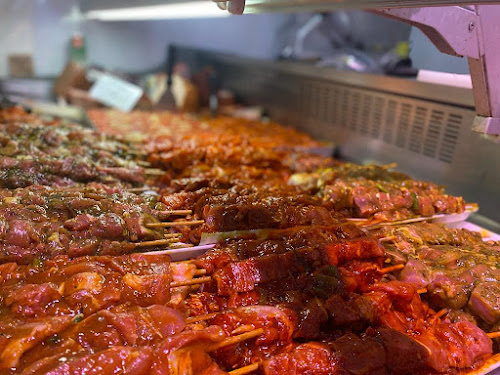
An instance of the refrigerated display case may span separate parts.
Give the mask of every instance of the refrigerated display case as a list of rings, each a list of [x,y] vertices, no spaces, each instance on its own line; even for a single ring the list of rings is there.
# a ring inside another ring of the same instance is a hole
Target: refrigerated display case
[[[421,28],[442,51],[470,58],[473,90],[401,78],[336,70],[293,62],[259,60],[178,45],[168,48],[186,72],[204,72],[210,105],[217,102],[214,92],[222,88],[244,106],[258,106],[262,118],[249,120],[217,115],[215,105],[205,114],[136,111],[126,113],[100,108],[88,110],[93,130],[41,118],[12,105],[0,108],[2,136],[0,226],[0,371],[29,374],[78,374],[87,373],[235,375],[254,374],[427,374],[433,373],[494,374],[500,363],[497,340],[500,336],[500,219],[498,119],[497,52],[490,47],[500,38],[495,21],[500,6],[438,2],[359,2],[251,0],[246,3],[249,12],[315,10],[357,7],[409,22]],[[99,1],[89,1],[83,12],[91,12]]]

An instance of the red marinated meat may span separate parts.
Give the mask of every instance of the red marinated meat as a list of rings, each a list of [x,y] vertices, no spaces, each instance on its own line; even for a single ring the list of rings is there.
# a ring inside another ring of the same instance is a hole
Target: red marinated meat
[[[339,362],[340,361],[327,345],[320,343],[313,342],[297,345],[298,346],[290,345],[281,353],[266,360],[261,364],[265,375],[279,375],[283,374],[292,375],[343,375],[345,372]]]
[[[62,297],[58,289],[58,285],[53,283],[44,283],[40,284],[27,284],[13,290],[5,297],[4,304],[10,309],[12,313],[24,316],[32,316],[45,315],[49,306],[57,302]]]
[[[75,231],[79,231],[88,230],[93,223],[94,223],[96,219],[94,216],[87,214],[82,214],[70,219],[66,220],[64,223],[64,227],[68,229],[69,230]]]
[[[11,264],[2,268],[10,273],[5,275],[0,292],[4,304],[13,313],[25,316],[55,314],[65,311],[77,311],[81,309],[85,314],[89,314],[100,309],[108,307],[121,301],[146,306],[153,304],[166,304],[170,298],[170,283],[171,279],[170,264],[168,256],[162,255],[152,255],[134,254],[129,256],[115,257],[84,257],[70,260],[66,257],[59,257],[44,263],[41,267],[19,266],[15,267]]]
[[[245,306],[250,306],[260,304],[262,297],[259,292],[255,291],[240,293],[235,293],[231,295],[227,301],[227,308],[235,308]]]
[[[229,295],[235,292],[247,292],[253,290],[259,284],[286,278],[292,275],[305,272],[307,268],[307,263],[298,259],[296,255],[291,251],[281,255],[271,255],[255,258],[240,262],[231,263],[212,274],[217,283],[218,293],[222,295]]]
[[[227,337],[223,330],[219,327],[215,326],[211,326],[202,330],[185,331],[168,337],[155,349],[156,360],[150,371],[154,375],[159,375],[170,374],[170,368],[177,373],[182,373],[201,374],[212,366],[213,361],[207,353],[213,345],[218,343]]]
[[[351,326],[361,320],[361,313],[357,305],[351,301],[346,300],[345,298],[337,294],[334,294],[326,301],[325,306],[329,314],[330,321],[334,326],[338,327],[347,326],[345,327]]]
[[[384,256],[385,252],[384,248],[376,240],[369,238],[364,239],[354,240],[343,242],[335,243],[328,246],[325,252],[326,259],[329,264],[336,265],[342,264],[350,260],[375,258]]]
[[[207,232],[212,232],[266,228],[287,228],[295,226],[314,225],[331,225],[336,223],[336,221],[326,208],[317,206],[287,206],[275,203],[269,204],[262,202],[263,203],[242,204],[238,204],[222,206],[206,206],[203,213],[203,217],[205,221],[204,227]]]
[[[194,316],[202,315],[215,312],[222,311],[226,310],[227,304],[226,299],[220,296],[215,293],[203,292],[193,293],[189,294],[185,301],[185,305],[188,311],[189,315]]]
[[[444,372],[450,368],[468,368],[492,353],[492,342],[484,332],[475,325],[467,321],[463,321],[451,324],[442,323],[422,332],[414,333],[413,338],[424,345],[429,351],[429,356],[426,363],[430,367],[439,372]]]
[[[371,285],[379,281],[384,276],[380,271],[381,267],[377,264],[382,262],[376,262],[360,261],[354,260],[338,268],[344,284],[349,292],[358,292],[366,290]]]
[[[299,319],[293,311],[270,306],[258,305],[260,306],[253,306],[241,307],[233,310],[218,314],[210,323],[219,326],[228,334],[235,330],[237,327],[250,325],[254,328],[263,328],[265,332],[255,340],[255,344],[260,346],[277,345],[282,345],[287,343],[291,340]]]
[[[388,211],[396,209],[412,207],[413,202],[413,198],[408,190],[399,192],[396,194],[389,194],[384,192],[380,192],[376,187],[371,188],[363,187],[355,187],[352,191],[353,198],[356,209],[360,217],[367,217],[379,211]]]
[[[262,358],[267,357],[276,353],[292,342],[293,333],[296,329],[298,321],[297,315],[291,310],[284,308],[280,308],[269,306],[250,306],[246,307],[242,307],[217,315],[210,323],[219,326],[228,334],[242,330],[243,332],[259,328],[263,329],[264,333],[256,338],[237,345],[233,345],[219,349],[213,355],[217,362],[227,368],[235,368],[243,366]]]
[[[272,254],[248,259],[243,261],[230,263],[215,271],[213,276],[217,284],[218,292],[222,295],[229,295],[234,292],[247,292],[255,289],[257,285],[287,278],[294,275],[298,275],[318,268],[326,263],[334,266],[355,259],[366,259],[384,256],[384,250],[376,240],[370,239],[361,239],[328,245],[324,249],[321,243],[318,248],[302,248],[298,250],[290,250],[282,254]],[[214,262],[205,255],[202,259]],[[215,258],[219,258],[216,253]]]
[[[146,224],[160,222],[153,207],[153,202],[119,188],[111,189],[98,184],[83,187],[74,187],[66,189],[35,185],[13,191],[1,190],[0,195],[8,202],[0,206],[0,262],[11,261],[28,264],[36,258],[48,259],[60,255],[68,255],[72,257],[100,254],[111,254],[118,255],[133,251],[136,246],[131,242],[159,239],[163,238],[163,229],[146,228]]]
[[[71,345],[72,340],[77,340],[79,345],[89,350],[95,351],[104,349],[109,346],[120,345],[141,346],[158,344],[165,338],[181,332],[185,327],[185,320],[181,313],[173,309],[160,305],[153,305],[146,307],[120,305],[114,308],[101,310],[87,318],[71,329],[59,335],[62,342],[69,341],[67,346]]]
[[[8,341],[4,342],[1,348],[0,361],[0,370],[5,370],[17,367],[23,355],[28,352],[46,339],[60,332],[70,326],[73,321],[71,316],[60,316],[33,320],[27,323],[23,323],[15,320],[11,320],[3,321],[0,328],[3,337],[7,337]]]
[[[383,345],[373,338],[368,336],[359,336],[351,333],[343,336],[335,341],[332,346],[339,355],[339,361],[347,372],[354,375],[358,375],[372,373],[385,367],[386,361],[385,351]]]
[[[422,302],[414,285],[397,281],[393,281],[385,283],[379,283],[370,287],[371,291],[365,293],[355,300],[363,319],[374,324],[383,325],[404,332],[410,329],[420,329],[428,316],[429,312],[428,306]]]
[[[105,238],[111,240],[120,240],[125,237],[126,233],[124,226],[124,220],[118,215],[114,213],[106,213],[98,218],[93,224],[91,230],[93,235],[99,238]]]
[[[85,353],[65,361],[60,361],[63,356],[49,357],[45,358],[35,363],[24,370],[22,374],[31,375],[70,375],[93,374],[112,374],[119,373],[125,375],[148,375],[154,360],[153,352],[151,348],[138,348],[118,346],[95,353]]]
[[[401,375],[413,373],[418,373],[424,367],[429,355],[427,348],[415,340],[404,334],[392,329],[381,327],[374,332],[376,340],[380,342],[384,347],[385,351],[386,365],[391,374],[397,375]]]
[[[207,274],[212,274],[215,270],[220,269],[233,262],[240,260],[235,250],[231,248],[219,248],[215,247],[217,248],[212,249],[201,255],[195,260],[195,264],[199,267],[207,270]]]
[[[476,286],[472,292],[471,296],[468,303],[469,308],[473,311],[475,315],[482,319],[485,322],[489,324],[494,324],[500,320],[500,285],[498,281],[486,281]]]
[[[296,329],[294,333],[294,338],[309,339],[318,339],[321,335],[321,327],[327,323],[329,318],[328,313],[323,303],[318,299],[311,299],[302,306],[296,310],[299,321]]]
[[[492,352],[491,341],[483,331],[468,321],[463,321],[451,324],[432,319],[429,308],[421,301],[414,285],[395,281],[376,284],[372,287],[372,291],[361,296],[356,302],[362,317],[373,324],[385,326],[407,334],[428,348],[429,354],[426,363],[429,367],[441,372],[451,368],[467,368]]]

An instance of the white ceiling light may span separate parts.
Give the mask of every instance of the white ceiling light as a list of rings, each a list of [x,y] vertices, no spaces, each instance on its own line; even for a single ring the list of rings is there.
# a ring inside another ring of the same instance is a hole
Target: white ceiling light
[[[96,10],[92,10],[86,13],[87,18],[105,21],[147,20],[162,19],[176,19],[203,18],[224,17],[230,14],[221,10],[211,1],[194,1],[179,3],[123,8]]]

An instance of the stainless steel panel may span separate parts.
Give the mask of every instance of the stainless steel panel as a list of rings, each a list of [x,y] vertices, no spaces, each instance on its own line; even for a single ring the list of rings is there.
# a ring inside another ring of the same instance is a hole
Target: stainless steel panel
[[[274,120],[293,126],[318,138],[336,143],[341,157],[359,162],[398,163],[398,169],[417,178],[430,180],[447,186],[450,193],[462,195],[469,201],[479,203],[481,214],[500,223],[500,146],[472,131],[471,126],[475,115],[471,90],[462,89],[389,77],[350,73],[293,64],[265,62],[182,48],[179,53],[182,59],[190,62],[194,69],[210,64],[216,67],[221,87],[231,88],[244,103],[262,105]]]

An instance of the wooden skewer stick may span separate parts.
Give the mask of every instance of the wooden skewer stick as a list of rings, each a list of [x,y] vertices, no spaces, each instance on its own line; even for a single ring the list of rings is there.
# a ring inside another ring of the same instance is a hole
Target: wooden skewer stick
[[[256,328],[252,325],[248,324],[245,324],[238,327],[231,332],[231,335],[234,335],[243,333],[251,331],[255,329]]]
[[[396,236],[386,236],[388,237],[383,237],[379,239],[379,242],[390,242],[396,239]]]
[[[228,372],[228,374],[233,375],[245,375],[253,372],[258,370],[260,365],[259,363],[253,363],[255,364],[248,365]]]
[[[178,237],[169,237],[171,238],[166,238],[169,242],[170,240],[170,244],[177,243],[179,242],[180,238]]]
[[[146,161],[143,161],[139,160],[134,162],[136,163],[136,164],[140,166],[147,167],[151,167],[151,163],[150,163]]]
[[[400,264],[396,265],[383,268],[379,270],[379,273],[384,274],[399,270],[404,268],[406,266],[403,264]]]
[[[150,255],[148,254],[155,255],[167,255],[176,254],[178,255],[184,253],[191,253],[191,251],[202,251],[210,249],[214,247],[214,244],[195,246],[192,244],[187,244],[180,242],[170,243],[170,248],[166,250],[160,250],[145,252],[141,254]]]
[[[160,170],[162,169],[150,168],[144,168],[145,172],[147,175],[156,176],[162,176],[166,174],[166,171]]]
[[[206,274],[207,270],[205,269],[197,269],[194,274],[197,276],[207,275]]]
[[[420,294],[424,294],[428,292],[427,288],[420,288],[422,289],[417,289],[417,293]]]
[[[171,288],[176,287],[186,286],[199,284],[212,281],[210,276],[206,276],[204,277],[196,278],[185,280],[178,281],[174,282],[171,282],[170,286]]]
[[[396,163],[389,163],[391,164],[382,165],[381,167],[384,169],[393,169],[397,167],[399,165]]]
[[[219,313],[208,313],[210,314],[199,315],[197,316],[189,317],[186,319],[186,323],[190,324],[191,323],[199,322],[203,321],[210,320],[216,317]]]
[[[164,216],[173,215],[188,215],[192,214],[192,210],[167,210],[163,211],[157,211],[157,214],[160,215],[166,215]]]
[[[220,342],[215,344],[208,350],[213,351],[214,351],[223,347],[240,343],[249,339],[254,338],[263,334],[264,330],[261,328],[248,332],[238,335],[226,338]]]
[[[500,336],[500,332],[489,332],[491,333],[487,333],[487,335],[488,337],[493,339],[494,338],[499,338]]]
[[[156,191],[159,189],[155,187],[141,187],[139,188],[129,188],[128,191],[134,193],[138,193],[148,191]]]
[[[182,233],[168,233],[163,235],[165,236],[163,237],[168,238],[178,238],[182,237]]]
[[[171,239],[158,239],[160,240],[145,241],[136,243],[136,247],[140,248],[144,247],[163,246],[168,245],[171,243]]]
[[[204,223],[204,220],[195,220],[191,221],[185,221],[169,222],[151,223],[145,224],[146,227],[151,228],[164,228],[168,227],[185,226],[191,226],[200,225]]]
[[[447,310],[445,309],[441,309],[443,310],[438,311],[433,318],[434,319],[436,320],[447,314]]]

